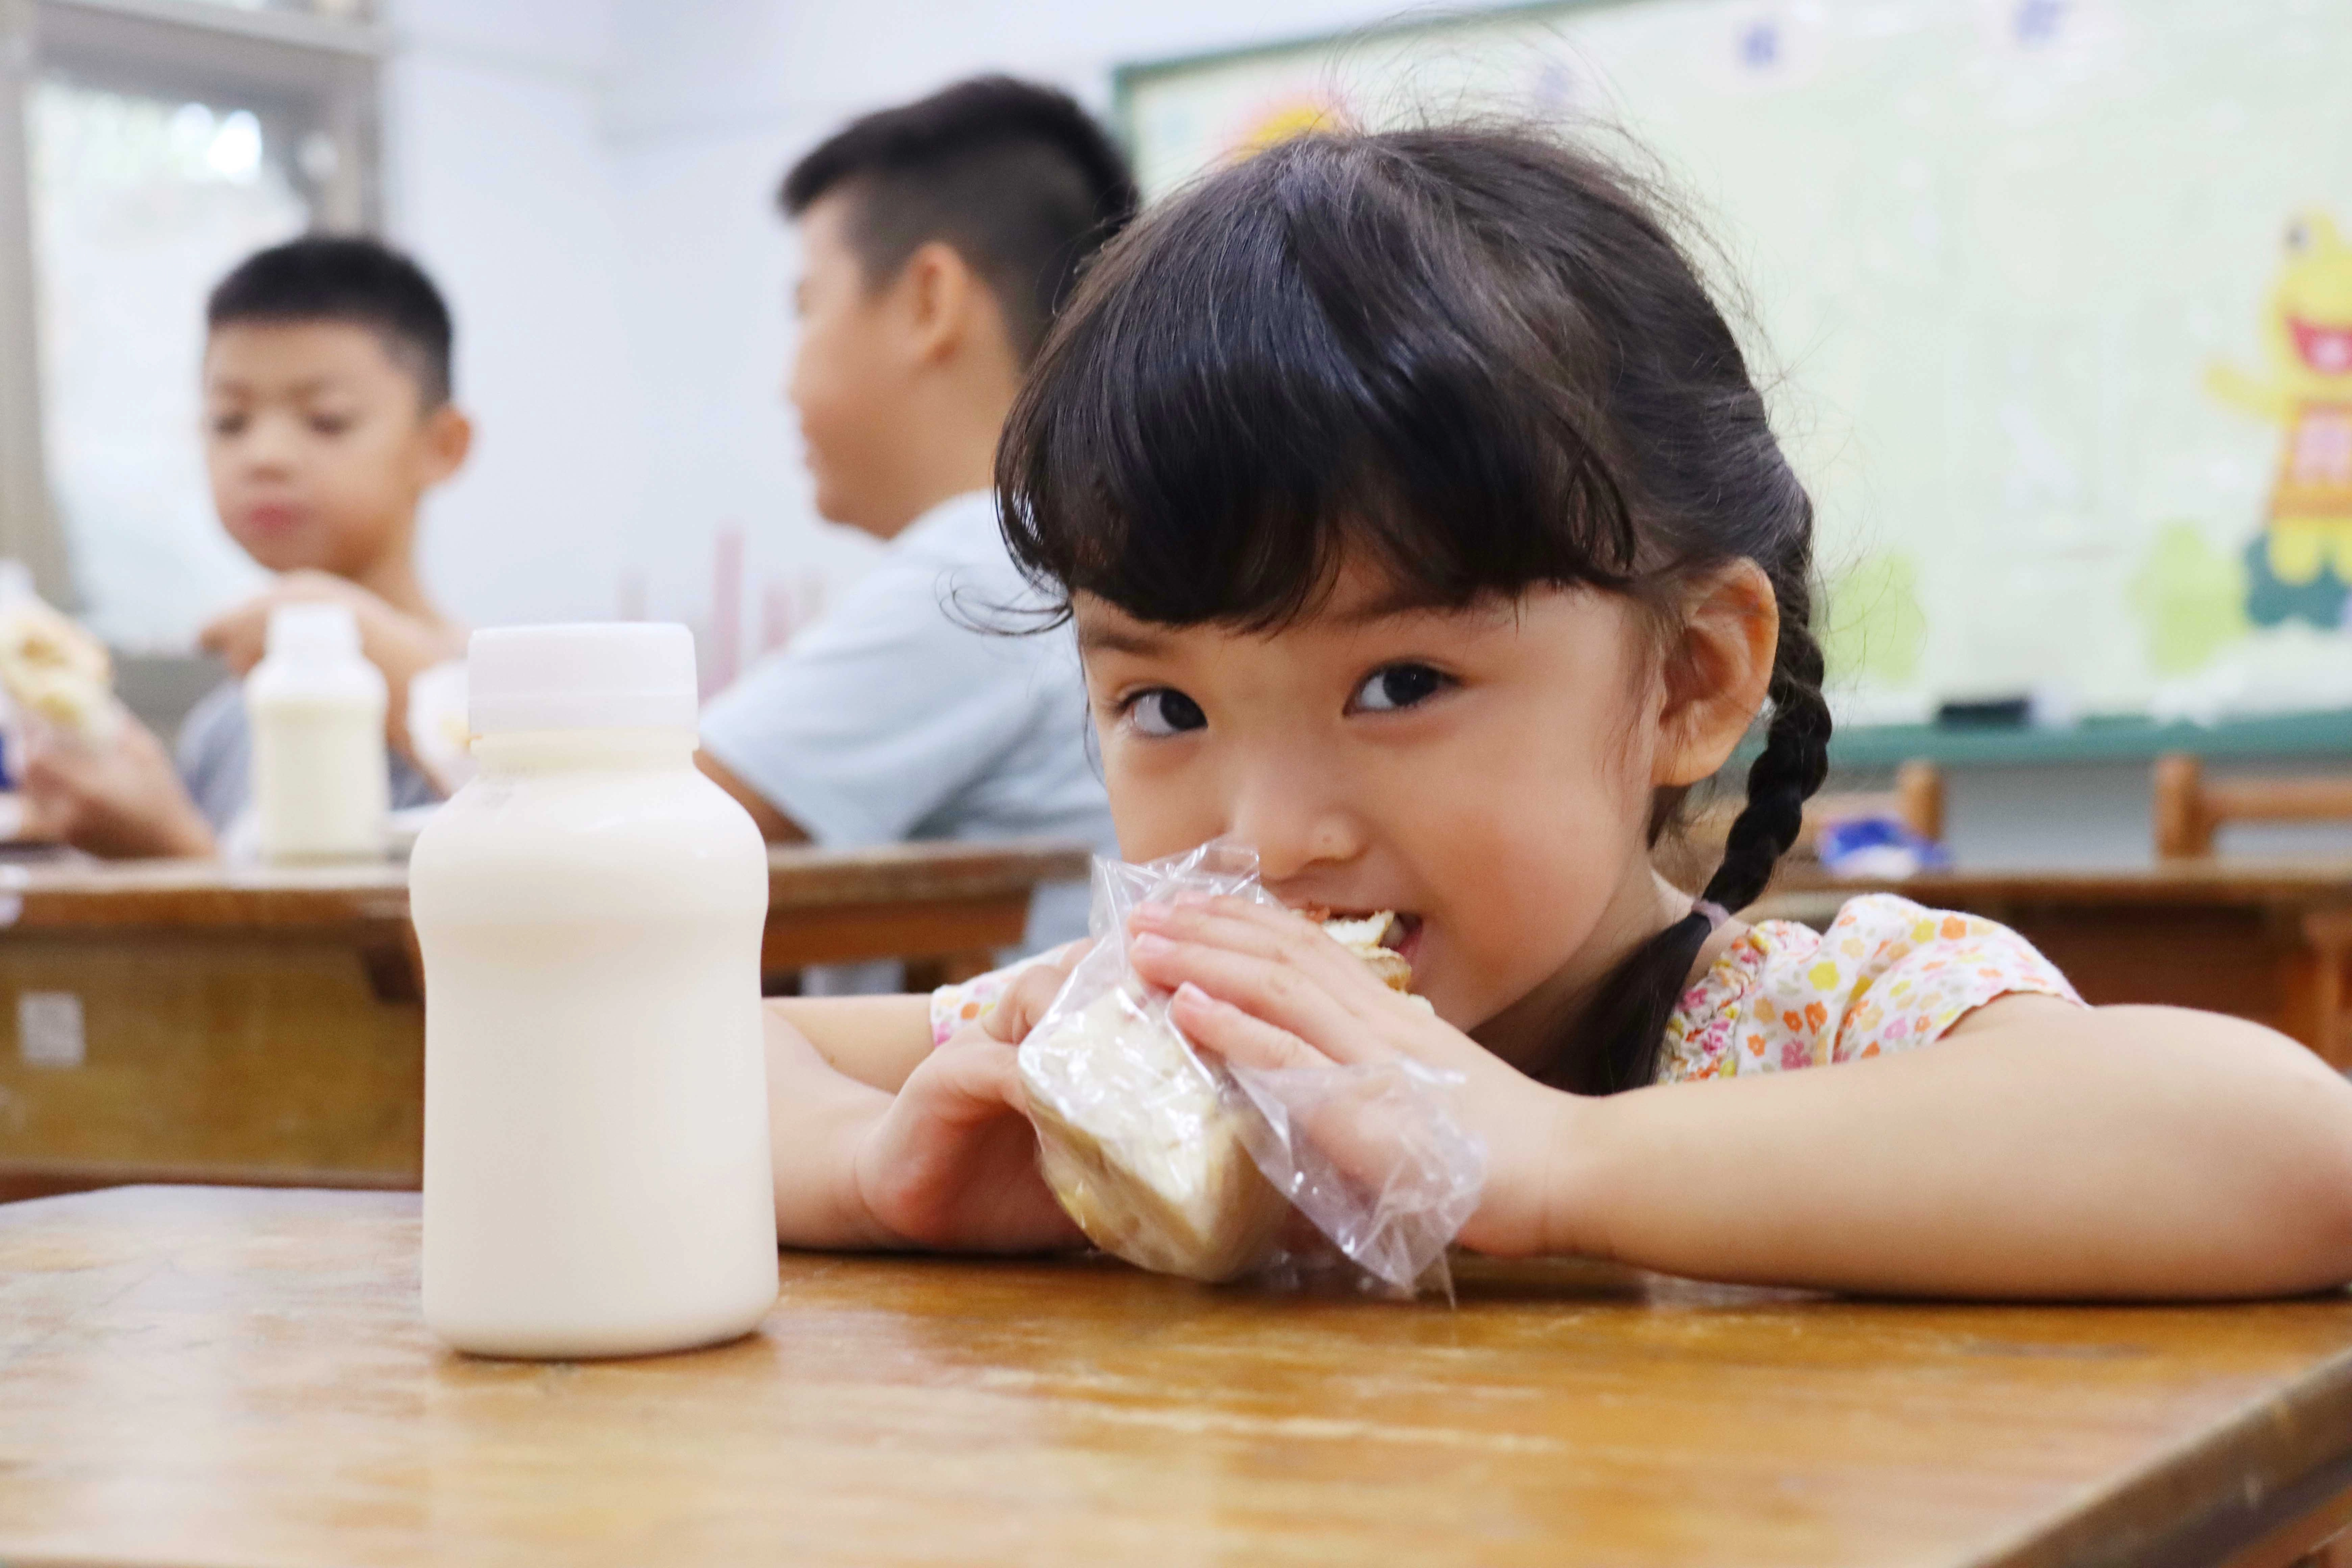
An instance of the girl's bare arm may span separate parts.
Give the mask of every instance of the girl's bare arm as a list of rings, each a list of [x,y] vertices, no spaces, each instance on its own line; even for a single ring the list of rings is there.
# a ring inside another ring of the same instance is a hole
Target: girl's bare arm
[[[833,1050],[869,1069],[898,1070],[910,998],[844,999],[772,1005],[765,1019],[772,1154],[779,1240],[791,1247],[862,1249],[920,1247],[994,1252],[1050,1251],[1082,1239],[1039,1176],[1034,1133],[1021,1110],[1013,1043],[1027,1032],[1063,979],[1063,970],[1043,963],[1009,987],[985,1022],[967,1025],[943,1047],[930,1051],[927,1019],[920,1061],[888,1090],[853,1078],[804,1034],[793,1015],[852,1026],[828,1041]]]
[[[858,1190],[855,1170],[856,1150],[888,1110],[892,1096],[837,1071],[776,1005],[772,1005],[764,1022],[772,1157],[779,1240],[793,1247],[866,1249],[891,1247],[896,1240],[874,1220]]]
[[[900,995],[771,999],[767,1005],[772,1015],[789,1023],[835,1070],[860,1083],[894,1093],[933,1047],[928,995]]]
[[[1885,1058],[1780,1075],[1655,1088],[1604,1100],[1558,1100],[1549,1250],[1597,1253],[1679,1275],[1872,1292],[1989,1297],[2235,1297],[2307,1291],[2352,1280],[2352,1085],[2284,1037],[2239,1019],[2160,1007],[2078,1008],[2043,997],[2009,996],[1980,1009],[1936,1046]]]

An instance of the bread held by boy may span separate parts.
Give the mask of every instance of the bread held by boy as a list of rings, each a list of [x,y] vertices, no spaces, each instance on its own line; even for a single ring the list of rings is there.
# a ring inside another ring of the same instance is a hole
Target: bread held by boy
[[[84,627],[37,598],[24,597],[0,607],[0,687],[21,711],[79,738],[92,742],[104,740],[112,730],[118,711],[112,700],[110,658],[105,646]]]

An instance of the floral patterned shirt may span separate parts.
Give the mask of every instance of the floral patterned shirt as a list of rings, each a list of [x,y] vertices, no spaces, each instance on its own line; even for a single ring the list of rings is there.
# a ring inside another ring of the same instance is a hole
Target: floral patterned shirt
[[[1669,1020],[1660,1055],[1659,1082],[1760,1073],[1861,1059],[1932,1043],[1970,1012],[2006,994],[2036,994],[2082,1003],[2064,976],[2020,935],[1982,917],[1928,909],[1893,894],[1873,894],[1849,900],[1823,932],[1787,921],[1763,921],[1742,933],[1684,994]]]
[[[1780,1070],[1861,1059],[1932,1043],[1974,1009],[2008,994],[2038,994],[2080,1004],[2081,999],[2061,973],[2017,933],[1981,917],[1928,909],[1894,894],[1873,894],[1849,900],[1823,932],[1787,920],[1761,921],[1744,931],[1685,992],[1669,1020],[1660,1055],[1659,1082],[1671,1082]],[[930,1016],[935,1044],[991,1012],[1023,963],[933,992]]]

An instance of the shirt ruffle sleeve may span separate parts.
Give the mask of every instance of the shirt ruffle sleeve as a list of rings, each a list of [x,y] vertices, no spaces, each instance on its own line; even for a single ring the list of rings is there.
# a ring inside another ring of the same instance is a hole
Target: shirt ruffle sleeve
[[[2048,995],[2080,1005],[2082,999],[2063,973],[2021,936],[1997,922],[1974,915],[1927,909],[1907,900],[1882,893],[1851,900],[1823,936],[1811,979],[1824,978],[1832,966],[1848,988],[1829,1055],[1832,1061],[1855,1060],[1934,1042],[1971,1012],[2004,995],[2025,994]]]
[[[1657,1079],[1668,1082],[1798,1068],[1860,1059],[1932,1043],[1970,1012],[2007,994],[2042,994],[2080,1005],[2081,999],[2063,974],[2018,933],[1979,916],[1933,910],[1892,894],[1875,894],[1850,900],[1823,932],[1788,921],[1762,921],[1741,935],[1684,995],[1666,1028]]]
[[[1068,950],[1066,946],[1034,955],[966,981],[940,986],[930,994],[929,1018],[934,1048],[945,1044],[961,1027],[982,1021],[992,1013],[1014,981],[1034,964],[1054,959]]]

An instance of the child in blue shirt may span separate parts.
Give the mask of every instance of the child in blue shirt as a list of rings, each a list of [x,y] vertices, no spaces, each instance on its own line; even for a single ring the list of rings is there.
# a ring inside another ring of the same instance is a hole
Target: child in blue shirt
[[[200,640],[240,678],[261,659],[270,611],[285,602],[328,600],[350,605],[360,626],[363,651],[386,675],[391,797],[395,807],[429,803],[438,792],[405,755],[408,685],[422,671],[464,652],[465,632],[429,602],[415,567],[417,512],[424,495],[460,468],[470,447],[472,425],[451,400],[452,319],[436,288],[414,261],[366,237],[311,236],[257,253],[229,272],[208,300],[203,435],[214,502],[225,530],[260,565],[278,574],[267,590],[212,621]],[[106,742],[37,733],[22,770],[28,830],[105,857],[210,857],[250,800],[250,742],[238,679],[205,696],[182,726],[176,769],[160,740],[126,715]]]
[[[781,200],[801,232],[800,337],[790,386],[822,515],[888,542],[885,558],[823,620],[710,704],[702,723],[705,770],[747,806],[770,839],[849,847],[911,839],[1052,837],[1113,847],[1108,809],[1087,750],[1086,697],[1072,640],[1006,552],[988,486],[999,433],[1025,367],[1083,263],[1132,212],[1136,193],[1118,152],[1066,95],[996,77],[974,80],[857,121],[803,157],[785,179]],[[1085,930],[1084,887],[1042,889],[1032,911],[1029,946],[1062,941]]]

